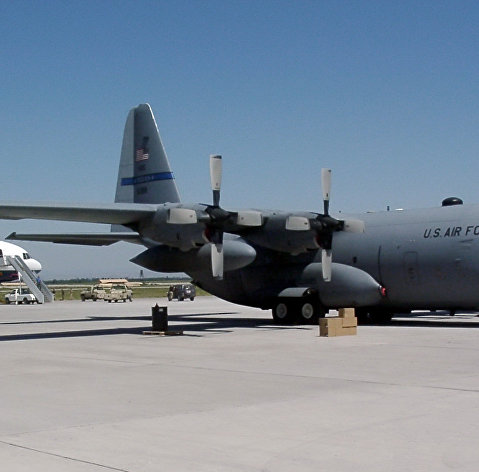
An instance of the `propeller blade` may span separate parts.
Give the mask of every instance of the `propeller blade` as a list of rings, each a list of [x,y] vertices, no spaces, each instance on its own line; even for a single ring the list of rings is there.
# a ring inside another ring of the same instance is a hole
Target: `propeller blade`
[[[237,224],[243,226],[262,226],[263,220],[261,212],[255,211],[250,211],[239,211],[237,214]]]
[[[168,212],[167,223],[172,224],[193,224],[198,222],[196,211],[190,209],[182,208],[171,208]]]
[[[332,271],[332,253],[331,249],[323,249],[322,252],[322,273],[323,279],[326,283],[331,281]]]
[[[297,216],[288,216],[287,220],[286,221],[286,230],[297,231],[306,231],[311,229],[311,225],[309,219],[305,217]]]
[[[365,224],[362,220],[350,219],[346,219],[348,220],[344,220],[344,231],[348,232],[357,233],[364,233],[365,231]]]
[[[321,184],[323,196],[324,208],[324,214],[329,216],[329,204],[331,188],[331,169],[323,168],[321,172]]]
[[[215,244],[211,244],[211,256],[212,270],[212,274],[215,279],[223,279],[224,266],[223,243],[217,243]]]
[[[213,193],[213,206],[217,207],[219,206],[221,185],[222,175],[222,157],[219,155],[210,155],[210,172],[211,186]]]

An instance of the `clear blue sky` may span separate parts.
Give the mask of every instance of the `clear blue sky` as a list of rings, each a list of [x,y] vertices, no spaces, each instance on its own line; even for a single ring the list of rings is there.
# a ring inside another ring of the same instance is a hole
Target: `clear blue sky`
[[[332,210],[345,212],[435,206],[446,196],[457,195],[470,203],[479,201],[479,3],[472,1],[80,1],[0,1],[1,32],[0,129],[3,169],[2,200],[106,202],[113,200],[124,122],[130,108],[145,101],[152,105],[183,201],[210,202],[208,154],[221,153],[224,158],[222,198],[223,206],[313,210],[321,210],[320,168],[333,168]],[[141,250],[138,246],[123,244],[101,249],[24,242],[19,243],[44,263],[44,277],[115,275],[137,276],[140,268],[126,261]],[[104,231],[103,226],[24,221],[0,221],[1,237],[12,231]]]

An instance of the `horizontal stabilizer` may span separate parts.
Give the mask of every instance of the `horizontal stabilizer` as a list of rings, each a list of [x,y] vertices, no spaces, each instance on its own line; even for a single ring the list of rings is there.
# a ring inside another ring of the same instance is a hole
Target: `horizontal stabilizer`
[[[73,244],[97,246],[105,246],[113,244],[120,241],[124,241],[139,244],[143,244],[139,234],[134,232],[122,232],[116,233],[112,232],[100,233],[50,234],[21,234],[14,232],[5,238],[8,240],[33,241],[50,242],[64,244]]]

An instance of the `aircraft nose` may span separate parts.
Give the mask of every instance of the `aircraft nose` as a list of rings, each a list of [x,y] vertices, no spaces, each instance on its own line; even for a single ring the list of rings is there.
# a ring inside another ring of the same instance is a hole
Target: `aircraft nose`
[[[40,262],[34,259],[28,259],[26,262],[28,266],[32,271],[39,272],[41,271],[42,267]]]

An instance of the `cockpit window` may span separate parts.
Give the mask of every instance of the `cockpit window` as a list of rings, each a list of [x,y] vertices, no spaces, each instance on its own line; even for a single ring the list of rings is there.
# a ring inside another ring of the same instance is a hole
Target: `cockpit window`
[[[30,259],[30,255],[27,253],[23,253],[23,259],[25,260]]]

